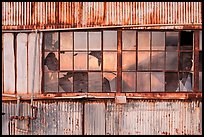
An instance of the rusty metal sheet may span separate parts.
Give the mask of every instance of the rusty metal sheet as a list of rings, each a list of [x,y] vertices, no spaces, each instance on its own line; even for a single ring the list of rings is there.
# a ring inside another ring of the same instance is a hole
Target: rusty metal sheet
[[[14,50],[14,35],[11,33],[4,33],[2,36],[2,40],[3,46],[2,44],[3,52],[2,50],[4,60],[3,61],[3,80],[2,80],[4,87],[1,89],[4,91],[11,91],[9,92],[14,93],[15,91],[15,61],[14,57],[15,59]]]
[[[32,29],[36,28],[40,29],[69,28],[91,27],[106,26],[126,25],[165,24],[195,24],[200,23],[200,27],[202,27],[202,2],[2,2],[2,29]]]
[[[87,102],[86,104],[85,102],[84,111],[84,135],[105,135],[105,105],[104,103],[92,102]]]
[[[95,134],[118,135],[188,135],[202,135],[202,101],[190,100],[134,100],[128,99],[127,104],[115,104],[115,102],[110,100],[102,101],[78,101],[60,100],[35,101],[34,104],[38,109],[37,118],[31,122],[33,126],[32,129],[33,132],[26,132],[27,129],[25,121],[18,121],[15,129],[15,133],[19,135],[25,135],[29,134],[40,135],[50,135],[54,134],[59,135],[72,135],[76,134],[80,135],[85,134]],[[6,101],[2,103],[2,112],[6,113],[2,117],[2,134],[7,136],[8,132],[8,121],[11,116],[16,114],[16,102],[12,101]],[[20,105],[20,115],[26,116],[30,114],[30,103],[23,101]]]

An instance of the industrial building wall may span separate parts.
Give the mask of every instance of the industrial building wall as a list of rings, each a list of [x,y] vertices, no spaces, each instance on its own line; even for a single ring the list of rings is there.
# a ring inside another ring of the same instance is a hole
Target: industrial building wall
[[[89,27],[110,26],[133,25],[163,24],[175,25],[184,24],[191,25],[197,24],[201,24],[198,26],[200,29],[202,22],[202,2],[2,2],[2,30],[23,29],[38,29],[71,28]],[[177,26],[177,28],[183,28],[183,26]],[[160,25],[158,28],[162,28]]]
[[[27,134],[42,135],[83,135],[122,135],[126,134],[135,135],[202,135],[202,101],[186,100],[134,100],[128,99],[126,104],[116,104],[112,99],[100,100],[43,100],[34,101],[34,105],[38,107],[37,119],[31,120],[29,127],[25,120],[16,120],[15,125],[15,133],[17,135]],[[8,125],[9,117],[16,114],[16,102],[10,101],[4,101],[2,104],[2,111],[6,113],[2,117],[2,134],[8,134]],[[30,102],[21,101],[19,108],[19,116],[26,116],[30,115]],[[11,130],[14,129],[10,124]]]

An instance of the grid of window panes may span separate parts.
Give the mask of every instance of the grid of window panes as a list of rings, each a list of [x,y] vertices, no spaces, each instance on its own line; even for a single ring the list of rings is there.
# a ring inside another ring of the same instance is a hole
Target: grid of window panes
[[[45,56],[44,59],[44,90],[46,92],[116,92],[117,63],[117,31],[88,31],[64,32],[60,32],[52,33],[54,32],[44,33]],[[52,54],[53,54],[52,58],[49,58],[48,54]],[[58,61],[58,63],[54,63],[54,59]],[[59,68],[53,70],[52,68]],[[59,41],[56,45],[56,41]],[[59,67],[53,67],[57,65]],[[46,64],[45,62],[50,62]],[[50,69],[48,67],[50,64]],[[58,38],[58,40],[55,39]]]
[[[117,82],[117,71],[122,71],[122,81],[118,84],[122,84],[122,92],[161,92],[192,91],[193,87],[193,32],[189,31],[147,31],[123,30],[121,39],[122,41],[121,49],[122,47],[121,58],[122,66],[118,70],[117,65],[117,55],[119,51],[117,50],[118,42],[117,36],[118,30],[104,30],[102,31],[91,31],[57,32],[44,32],[44,61],[43,59],[44,66],[44,83],[43,87],[45,92],[116,92]],[[200,79],[202,75],[202,70],[199,73]],[[203,56],[200,51],[200,56]]]
[[[144,31],[124,30],[122,33],[122,92],[160,92],[169,91],[167,92],[176,91],[192,91],[193,81],[193,32],[187,32],[165,31]]]

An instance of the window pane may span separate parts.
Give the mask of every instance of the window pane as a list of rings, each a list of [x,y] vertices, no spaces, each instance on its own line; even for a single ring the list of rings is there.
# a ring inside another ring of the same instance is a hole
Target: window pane
[[[104,31],[103,34],[103,49],[106,50],[117,50],[117,31]]]
[[[122,66],[123,70],[127,70],[125,71],[130,70],[136,70],[136,53],[134,52],[122,52]]]
[[[165,48],[165,32],[152,32],[152,49],[155,50],[164,50]]]
[[[58,32],[50,33],[52,32],[45,32],[44,34],[44,38],[45,50],[57,51],[59,46],[58,36]]]
[[[73,68],[73,53],[71,52],[60,52],[60,70],[72,70]]]
[[[122,92],[135,92],[136,79],[135,72],[122,72]]]
[[[199,45],[199,49],[202,50],[202,31],[200,31],[200,32]]]
[[[87,70],[87,53],[85,52],[74,52],[74,69],[77,70]]]
[[[87,50],[87,32],[74,32],[74,50]]]
[[[145,92],[150,92],[150,72],[138,72],[137,75],[137,90],[138,92],[142,92],[147,91]]]
[[[150,32],[138,32],[138,50],[150,50]]]
[[[104,72],[103,75],[103,92],[116,92],[117,86],[117,72]]]
[[[60,32],[60,50],[72,50],[73,48],[73,32]]]
[[[164,86],[165,88],[164,83],[165,83],[164,80],[164,72],[152,72],[151,75],[151,91],[153,92],[157,91],[155,92],[160,91],[164,91],[165,90]]]
[[[192,54],[193,56],[192,52],[181,52],[180,55],[180,60],[179,65],[180,71],[189,71],[193,70],[193,66],[192,68],[193,65],[192,60],[193,59]]]
[[[181,31],[180,42],[180,49],[183,50],[192,50],[193,48],[193,32],[192,31],[190,32],[185,31]]]
[[[100,72],[89,72],[88,78],[89,82],[89,92],[102,92],[102,73]]]
[[[199,72],[199,90],[202,91],[202,72]]]
[[[180,85],[178,92],[179,90],[182,91],[192,91],[193,81],[193,74],[188,72],[181,72],[183,73],[179,73],[179,77],[180,81],[179,82],[179,87]]]
[[[177,70],[178,68],[178,52],[166,52],[166,70]]]
[[[47,92],[58,92],[58,73],[56,72],[46,72],[48,73],[44,73],[44,91]]]
[[[178,49],[178,36],[179,38],[178,34],[180,33],[176,32],[166,32],[166,39],[165,43],[166,47],[166,50],[173,50],[173,51]]]
[[[74,92],[87,92],[88,90],[88,76],[87,72],[74,72]]]
[[[68,72],[64,73],[59,73],[59,92],[73,92],[73,73],[71,72]]]
[[[138,70],[149,70],[150,68],[150,52],[138,52]]]
[[[125,50],[136,50],[136,31],[122,31],[122,49]]]
[[[103,66],[103,70],[106,71],[116,71],[117,69],[117,52],[104,52],[103,55],[103,64],[104,62]]]
[[[165,87],[165,91],[176,91],[179,87],[178,73],[176,72],[166,72],[165,75],[165,85],[166,83]]]
[[[164,54],[165,56],[164,52],[152,52],[151,57],[152,55],[151,62],[152,60],[151,65],[151,69],[154,70],[163,70],[164,68],[164,61],[165,57]]]
[[[45,72],[49,71],[53,72],[57,71],[59,67],[58,54],[57,52],[45,52],[44,66],[44,70]]]
[[[102,55],[101,51],[93,51],[89,52],[88,56],[89,54],[89,70],[101,70],[102,61],[102,57],[101,53]]]
[[[89,32],[89,49],[92,50],[101,50],[101,32]]]

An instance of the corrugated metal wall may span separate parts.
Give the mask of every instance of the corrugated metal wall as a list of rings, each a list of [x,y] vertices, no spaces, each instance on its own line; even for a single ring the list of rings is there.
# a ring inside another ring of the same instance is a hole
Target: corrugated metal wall
[[[117,135],[131,134],[156,135],[202,135],[202,101],[172,100],[130,100],[125,104],[116,104],[110,100],[104,101],[66,101],[46,100],[48,101],[34,101],[34,105],[38,107],[37,119],[33,121],[33,133],[27,131],[26,123],[23,121],[18,121],[16,125],[16,134],[24,134],[47,135],[60,134],[64,135],[83,134],[87,135],[89,134],[94,135],[94,134]],[[10,116],[15,114],[16,110],[16,103],[9,101],[2,103],[2,111],[6,113],[6,114],[2,116],[2,130],[3,134],[8,134],[8,120]],[[20,107],[20,115],[30,115],[28,102],[21,102]]]
[[[68,28],[91,27],[117,25],[124,25],[159,24],[192,24],[202,23],[202,2],[2,2],[2,29],[32,29],[36,28],[40,29],[49,28]]]

